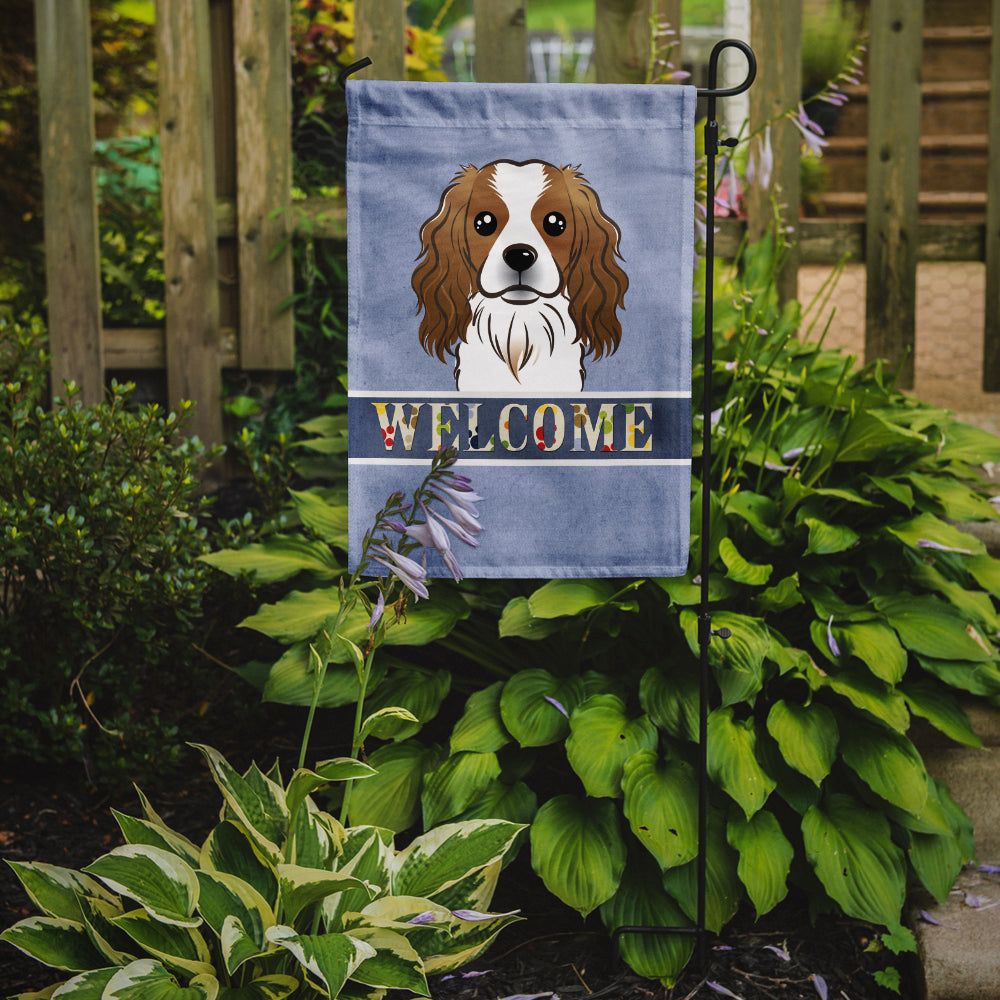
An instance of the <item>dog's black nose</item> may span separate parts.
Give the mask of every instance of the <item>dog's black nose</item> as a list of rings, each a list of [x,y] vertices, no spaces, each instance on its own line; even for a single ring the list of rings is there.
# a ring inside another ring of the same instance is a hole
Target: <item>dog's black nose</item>
[[[502,256],[505,264],[520,274],[529,269],[537,259],[537,252],[526,244],[513,244],[504,250]]]

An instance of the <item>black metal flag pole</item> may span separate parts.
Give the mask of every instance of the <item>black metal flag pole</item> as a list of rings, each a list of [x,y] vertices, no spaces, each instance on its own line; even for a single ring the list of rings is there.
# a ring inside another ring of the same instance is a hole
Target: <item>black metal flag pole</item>
[[[750,46],[741,40],[725,39],[715,44],[709,59],[707,88],[697,90],[698,96],[707,98],[707,120],[703,130],[707,170],[705,253],[706,257],[704,347],[701,543],[700,575],[699,644],[700,651],[698,853],[697,864],[697,918],[695,927],[621,926],[612,933],[616,943],[622,934],[693,934],[697,936],[699,965],[703,970],[706,966],[707,818],[708,813],[707,726],[710,676],[708,654],[712,637],[727,638],[729,629],[712,630],[709,607],[710,519],[711,431],[715,199],[715,163],[721,146],[736,146],[737,138],[720,139],[716,111],[717,98],[740,95],[750,88],[756,76],[756,58]],[[748,64],[747,74],[742,84],[729,88],[717,88],[718,64],[722,52],[728,48],[735,48],[743,52]],[[371,59],[364,58],[342,69],[338,76],[338,82],[343,89],[349,76],[371,64]]]

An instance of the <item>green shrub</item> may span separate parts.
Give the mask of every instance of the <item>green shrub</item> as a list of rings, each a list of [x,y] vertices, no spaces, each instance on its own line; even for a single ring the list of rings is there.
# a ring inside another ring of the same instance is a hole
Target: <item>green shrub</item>
[[[207,548],[205,529],[197,522],[204,503],[193,498],[208,455],[204,446],[184,433],[188,404],[175,416],[152,406],[129,408],[130,386],[113,384],[105,402],[83,407],[72,384],[51,409],[42,408],[46,360],[40,349],[41,325],[0,324],[0,556],[0,669],[3,675],[0,732],[5,758],[64,763],[82,757],[91,768],[112,770],[149,755],[175,752],[176,736],[166,715],[158,714],[158,696],[191,660],[186,640],[197,622],[207,574],[197,559]]]

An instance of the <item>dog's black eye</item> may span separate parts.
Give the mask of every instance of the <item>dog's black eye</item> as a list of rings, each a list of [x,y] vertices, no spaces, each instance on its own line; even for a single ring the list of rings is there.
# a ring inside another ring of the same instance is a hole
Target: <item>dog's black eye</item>
[[[546,234],[553,237],[562,235],[566,229],[566,219],[561,213],[555,212],[550,212],[545,217],[543,221],[543,228]]]
[[[488,236],[493,234],[497,228],[497,220],[494,214],[487,211],[483,211],[476,216],[474,222],[475,231],[481,236]]]

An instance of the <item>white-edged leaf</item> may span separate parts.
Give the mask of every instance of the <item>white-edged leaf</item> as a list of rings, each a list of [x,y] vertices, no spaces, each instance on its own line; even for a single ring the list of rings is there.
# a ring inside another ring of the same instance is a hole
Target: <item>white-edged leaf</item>
[[[130,937],[148,953],[159,959],[169,968],[182,970],[188,975],[212,974],[213,970],[210,953],[206,941],[198,931],[192,928],[160,922],[143,909],[138,909],[113,918],[111,922]]]
[[[76,972],[101,967],[105,964],[105,959],[95,949],[82,923],[64,918],[41,916],[33,916],[20,921],[0,933],[0,941],[4,941],[44,964],[54,968]]]
[[[84,917],[79,900],[80,896],[90,896],[114,903],[116,898],[95,879],[76,870],[39,862],[7,861],[9,865],[35,906],[48,916],[78,921]]]
[[[182,987],[171,973],[155,960],[140,959],[117,971],[105,988],[102,1000],[215,1000],[219,993],[219,983],[211,974],[202,974],[193,978],[187,987]]]
[[[342,933],[333,933],[318,935],[299,935],[289,926],[277,925],[267,930],[267,937],[270,942],[289,951],[314,980],[321,984],[332,996],[337,996],[346,982],[363,961],[376,955],[375,949],[363,941]]]

